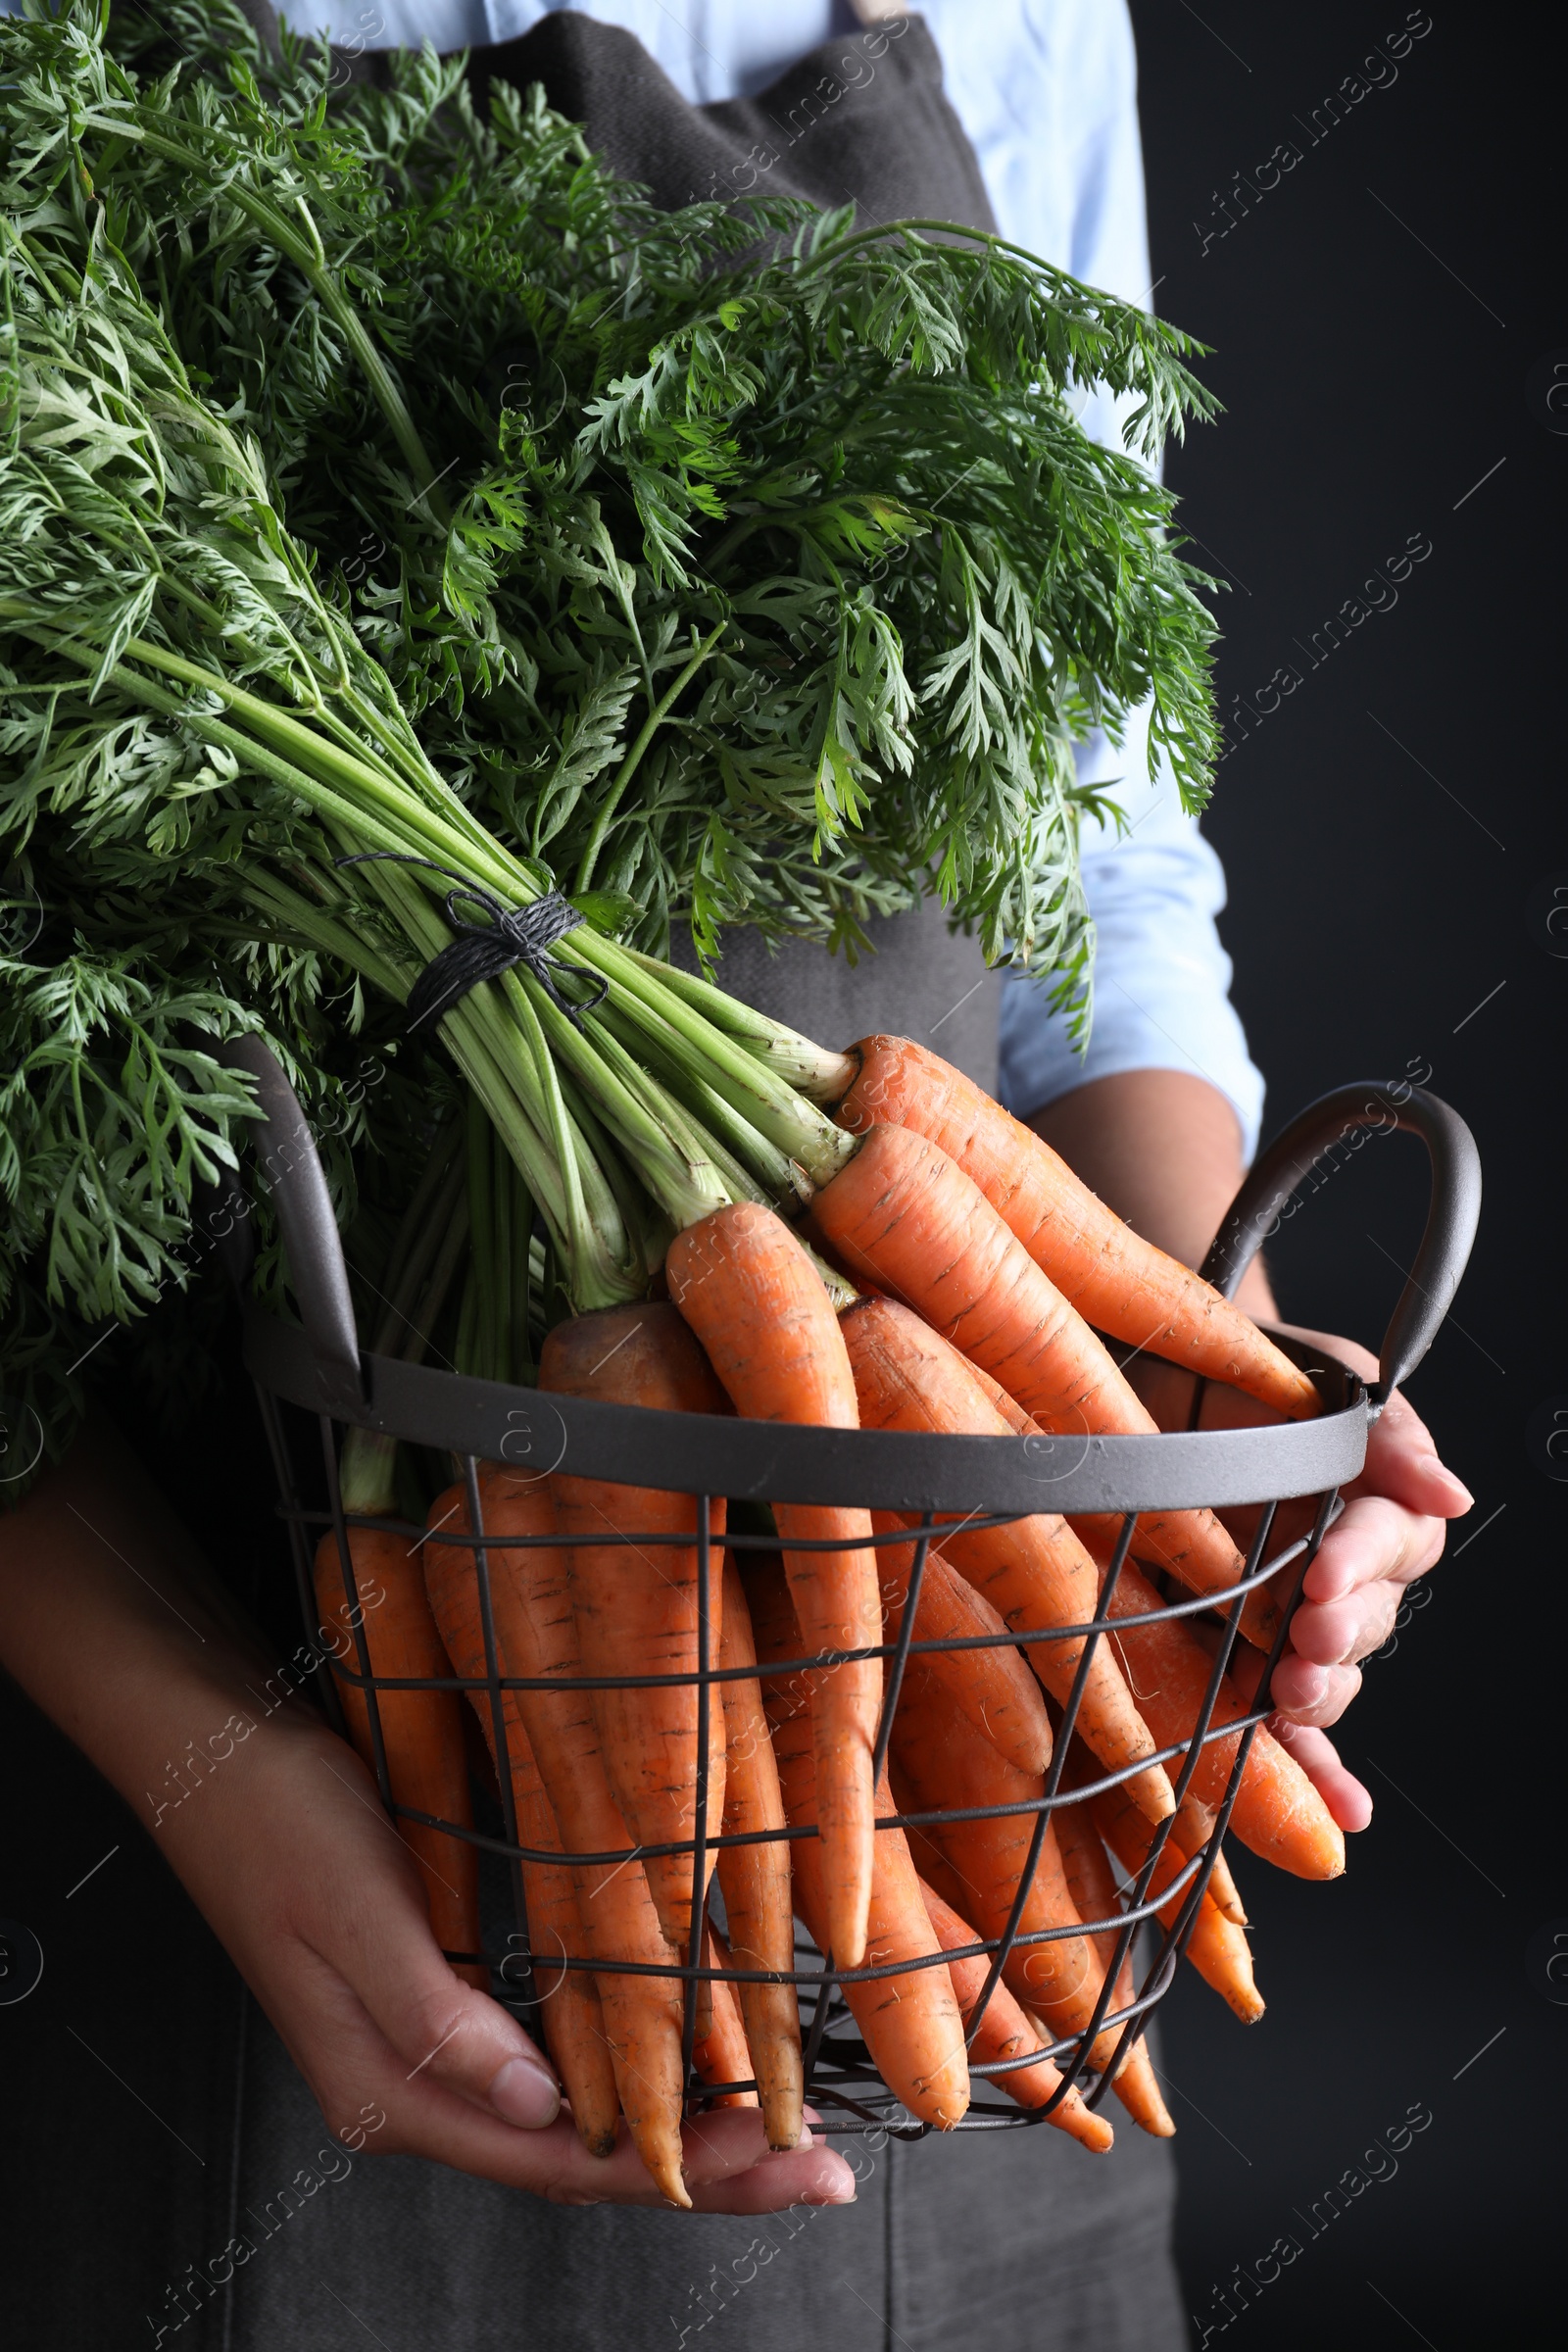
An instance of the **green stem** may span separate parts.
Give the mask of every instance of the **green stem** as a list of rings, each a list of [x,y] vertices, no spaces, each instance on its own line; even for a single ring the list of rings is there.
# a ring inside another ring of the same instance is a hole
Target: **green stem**
[[[694,1161],[686,1149],[674,1141],[645,1072],[616,1047],[613,1061],[603,1052],[596,1052],[590,1037],[570,1020],[531,977],[525,984],[552,1050],[584,1086],[598,1112],[631,1158],[645,1184],[680,1228],[725,1204],[729,1195],[703,1174],[706,1150]]]
[[[499,1365],[499,1327],[495,1258],[498,1237],[492,1180],[491,1125],[478,1098],[470,1095],[466,1137],[466,1165],[468,1216],[472,1245],[471,1264],[473,1284],[471,1357],[460,1367],[483,1379],[495,1380],[504,1377]]]
[[[383,1312],[372,1339],[372,1352],[389,1356],[416,1343],[422,1348],[425,1342],[415,1326],[414,1313],[420,1291],[456,1202],[462,1173],[453,1159],[458,1133],[456,1120],[449,1120],[439,1133],[394,1240],[384,1272]]]
[[[678,997],[715,1028],[744,1046],[785,1082],[819,1103],[836,1103],[853,1083],[859,1065],[854,1056],[821,1048],[808,1038],[732,998],[710,981],[624,946],[621,950],[668,994]]]
[[[591,1035],[612,1037],[630,1052],[640,1051],[650,1059],[663,1087],[696,1118],[710,1147],[722,1142],[747,1172],[748,1198],[755,1184],[771,1204],[791,1199],[794,1189],[789,1160],[648,1025],[640,1027],[623,1017],[612,999],[583,1017]]]
[[[410,468],[423,504],[439,527],[447,527],[451,510],[436,487],[438,476],[420,440],[398,384],[376,347],[359,312],[327,267],[319,235],[302,198],[297,201],[308,234],[294,227],[285,213],[235,175],[225,180],[225,193],[279,248],[307,279],[348,343]],[[208,159],[182,142],[126,120],[99,118],[89,113],[81,119],[81,127],[140,142],[152,151],[198,173],[210,168]]]
[[[583,926],[566,936],[557,953],[591,965],[621,988],[623,1008],[639,1020],[652,1010],[687,1049],[696,1048],[701,1074],[818,1185],[826,1185],[853,1154],[856,1142],[729,1037],[696,1014],[680,996],[668,989],[618,944]]]
[[[420,855],[440,854],[445,859],[471,858],[468,834],[455,832],[400,786],[394,790],[370,767],[336,753],[309,728],[204,667],[133,639],[124,651],[157,658],[151,664],[218,696],[230,708],[338,773],[341,781],[368,787],[375,806],[362,806],[252,734],[226,724],[155,684],[122,661],[110,669],[107,680],[134,701],[177,720],[208,741],[229,751],[251,768],[285,786],[326,819],[349,827],[372,846]],[[97,655],[39,620],[32,607],[22,600],[0,597],[0,615],[44,650],[65,657],[89,673],[97,668]],[[515,889],[526,904],[539,894],[525,875],[520,888],[501,851],[491,842],[485,876],[503,891]],[[401,831],[381,811],[389,810],[404,825]],[[453,807],[467,816],[454,795]]]
[[[533,1006],[514,970],[502,976],[502,985],[534,1058],[565,1198],[565,1235],[572,1287],[579,1310],[617,1302],[628,1294],[609,1276],[610,1270],[593,1245],[584,1193],[583,1175],[558,1072]]]
[[[451,854],[456,845],[478,849],[497,864],[505,853],[481,830],[457,796],[437,782],[433,789],[440,799],[440,811],[430,811],[411,791],[403,778],[376,763],[363,745],[355,752],[325,739],[310,725],[200,663],[140,639],[130,638],[123,647],[124,658],[217,696],[286,756],[314,763],[323,782],[366,792],[374,807],[392,811],[421,825]]]
[[[725,629],[730,625],[727,618],[719,623],[695,651],[668,689],[649,712],[600,808],[578,871],[575,887],[579,892],[588,889],[600,851],[614,811],[650,744],[676,701],[713,650]]]
[[[374,952],[349,925],[340,922],[265,868],[243,866],[245,894],[255,906],[298,934],[303,940],[356,971],[395,1003],[405,1002],[413,982],[413,975],[400,971]]]
[[[451,1161],[456,1129],[451,1122],[437,1141],[395,1239],[386,1271],[384,1310],[374,1336],[373,1352],[384,1355],[400,1351],[409,1362],[420,1362],[426,1350],[430,1329],[450,1288],[464,1237],[459,1223],[453,1248],[455,1213],[460,1207],[461,1167]],[[377,1432],[354,1426],[345,1438],[340,1466],[343,1505],[348,1513],[372,1517],[393,1515],[396,1502],[396,1439]]]

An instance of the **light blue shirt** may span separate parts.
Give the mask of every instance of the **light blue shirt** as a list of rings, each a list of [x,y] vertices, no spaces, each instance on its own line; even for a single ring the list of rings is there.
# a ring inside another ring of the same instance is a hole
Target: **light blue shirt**
[[[1214,925],[1226,898],[1221,865],[1194,820],[1183,815],[1169,773],[1147,775],[1147,722],[1132,723],[1120,753],[1097,733],[1078,756],[1082,778],[1116,782],[1127,832],[1086,827],[1081,869],[1098,935],[1095,1023],[1087,1055],[1076,1054],[1038,983],[1010,973],[1002,991],[1002,1095],[1011,1109],[1025,1115],[1092,1078],[1148,1067],[1186,1070],[1211,1082],[1236,1108],[1249,1159],[1255,1151],[1264,1091],[1228,994],[1232,969]],[[943,56],[948,95],[976,152],[1002,233],[1085,280],[1139,305],[1152,295],[1131,24],[1122,0],[924,0],[922,13]],[[596,0],[583,12],[631,30],[690,102],[709,103],[757,92],[811,49],[837,36],[854,43],[862,26],[845,0]],[[285,12],[300,28],[325,29],[339,45],[368,49],[432,42],[442,52],[517,37],[550,12],[555,0],[285,0]],[[1120,444],[1114,405],[1102,395],[1083,404],[1084,424],[1102,440]]]

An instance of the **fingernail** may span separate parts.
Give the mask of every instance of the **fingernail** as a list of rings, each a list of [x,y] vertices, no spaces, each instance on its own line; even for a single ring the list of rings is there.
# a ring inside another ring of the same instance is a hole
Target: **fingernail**
[[[525,2130],[541,2129],[554,2122],[562,2107],[559,2087],[542,2067],[519,2056],[506,2062],[489,2084],[487,2096],[494,2111],[507,2123]]]
[[[858,2201],[858,2194],[852,2189],[848,2194],[832,2193],[807,2196],[801,2201],[809,2206],[823,2207],[852,2205]]]
[[[1445,1466],[1443,1474],[1451,1492],[1458,1499],[1460,1512],[1466,1512],[1474,1507],[1474,1498],[1467,1487],[1451,1470]]]

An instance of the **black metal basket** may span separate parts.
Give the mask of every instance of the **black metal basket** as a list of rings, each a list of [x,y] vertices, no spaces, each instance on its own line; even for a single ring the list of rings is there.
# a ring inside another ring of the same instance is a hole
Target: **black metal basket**
[[[968,1948],[991,1958],[982,2009],[1013,1945],[1110,1930],[1118,1939],[1093,2020],[1081,2034],[1047,2045],[1064,2080],[1049,2107],[973,2098],[960,2131],[1040,2124],[1077,2082],[1093,2107],[1106,2094],[1110,2072],[1088,2083],[1090,2049],[1107,2029],[1136,2040],[1170,1985],[1216,1858],[1307,1566],[1339,1507],[1339,1490],[1361,1470],[1370,1423],[1430,1348],[1463,1273],[1480,1209],[1480,1167],[1471,1133],[1449,1107],[1418,1088],[1371,1083],[1340,1089],[1311,1105],[1272,1142],[1244,1183],[1202,1271],[1228,1297],[1306,1176],[1365,1129],[1398,1127],[1421,1136],[1431,1159],[1432,1199],[1422,1245],[1385,1335],[1376,1386],[1276,1333],[1277,1342],[1314,1377],[1324,1410],[1311,1422],[1228,1429],[1200,1427],[1205,1383],[1195,1381],[1187,1430],[1143,1437],[934,1437],[782,1426],[610,1404],[484,1382],[361,1351],[337,1230],[311,1132],[282,1071],[261,1041],[245,1040],[231,1055],[255,1080],[264,1112],[253,1145],[272,1195],[303,1324],[289,1325],[246,1301],[245,1355],[270,1432],[307,1626],[316,1624],[310,1546],[315,1528],[335,1528],[348,1598],[357,1598],[347,1529],[346,1519],[337,1481],[338,1429],[351,1424],[457,1456],[466,1483],[470,1528],[445,1539],[409,1525],[409,1540],[455,1541],[474,1553],[486,1645],[486,1678],[416,1681],[374,1676],[363,1628],[356,1620],[357,1668],[318,1661],[324,1703],[341,1726],[333,1673],[365,1690],[381,1797],[388,1808],[508,1858],[518,1923],[496,1991],[537,2030],[520,1862],[617,1863],[628,1855],[540,1855],[518,1844],[510,1789],[502,1691],[540,1687],[500,1672],[493,1630],[478,1463],[488,1460],[547,1474],[566,1462],[582,1476],[698,1496],[698,1686],[719,1679],[708,1649],[711,1501],[806,1502],[920,1514],[900,1639],[874,1652],[821,1653],[767,1668],[784,1675],[874,1653],[886,1661],[876,1757],[880,1772],[907,1658],[930,1650],[1016,1642],[1013,1633],[949,1643],[912,1641],[930,1533],[949,1514],[993,1527],[1041,1512],[1119,1514],[1123,1525],[1094,1623],[1020,1639],[1087,1638],[1041,1799],[990,1810],[1037,1815],[1026,1871],[1004,1934]],[[1082,1688],[1142,1511],[1262,1505],[1241,1583],[1121,1623],[1219,1612],[1212,1673],[1191,1742],[1165,1751],[1181,1802],[1207,1743],[1239,1729],[1210,1723],[1248,1592],[1272,1578],[1290,1579],[1289,1600],[1206,1845],[1151,1900],[1150,1887],[1171,1824],[1162,1825],[1116,1919],[1021,1935],[1019,1925],[1052,1812],[1118,1784],[1138,1767],[1105,1773],[1089,1790],[1057,1787]],[[412,1813],[392,1800],[376,1693],[412,1688],[488,1690],[506,1837]],[[807,1944],[797,1948],[808,2095],[830,2131],[924,2134],[881,2080],[841,1996],[845,1983],[910,1973],[909,1960],[844,1973]],[[693,2107],[755,2083],[704,2084],[692,2068],[699,1979],[757,1980],[758,1972],[703,1967],[699,1900],[685,1967],[684,2049]],[[318,1419],[326,1469],[328,1507],[303,1508],[279,1399]],[[695,1838],[634,1853],[691,1853],[694,1889],[707,1885],[713,1839],[708,1838],[708,1707],[699,1705]],[[1180,1898],[1130,2004],[1112,2007],[1112,1990],[1140,1927]],[[1267,1548],[1279,1501],[1316,1497],[1311,1534],[1270,1555]],[[230,1217],[230,1270],[242,1281],[249,1259],[244,1214]],[[778,1551],[776,1537],[735,1532],[722,1539],[734,1550]],[[972,2065],[977,2079],[1039,2061],[1032,2057]],[[930,1813],[892,1817],[913,1829],[942,1818]],[[648,1542],[637,1530],[594,1544]]]

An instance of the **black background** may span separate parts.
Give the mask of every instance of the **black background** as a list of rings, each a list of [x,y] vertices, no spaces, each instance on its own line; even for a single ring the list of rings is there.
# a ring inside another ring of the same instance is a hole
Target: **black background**
[[[1183,2158],[1180,2249],[1197,2342],[1439,2348],[1558,2341],[1568,2012],[1545,1999],[1526,1947],[1544,1926],[1568,1928],[1568,1880],[1558,1806],[1565,1490],[1533,1461],[1526,1431],[1542,1404],[1568,1390],[1558,1335],[1565,1260],[1560,1184],[1567,964],[1545,911],[1564,881],[1559,589],[1567,444],[1529,380],[1541,362],[1560,356],[1568,382],[1568,307],[1563,303],[1561,97],[1549,18],[1521,11],[1435,11],[1396,75],[1347,108],[1338,123],[1312,112],[1407,22],[1403,8],[1362,5],[1261,11],[1210,0],[1135,0],[1157,309],[1215,348],[1200,366],[1227,408],[1169,463],[1197,558],[1230,581],[1222,602],[1221,706],[1228,712],[1293,664],[1301,682],[1259,719],[1233,720],[1208,826],[1228,868],[1236,997],[1269,1086],[1268,1128],[1337,1082],[1430,1069],[1432,1088],[1459,1108],[1480,1142],[1489,1190],[1479,1245],[1456,1307],[1411,1393],[1478,1498],[1397,1643],[1342,1726],[1342,1747],[1378,1810],[1332,1888],[1237,1872],[1255,1923],[1255,1961],[1270,2014],[1245,2031],[1196,1980],[1169,2004],[1165,2052]],[[1420,1145],[1377,1139],[1285,1231],[1273,1266],[1287,1314],[1375,1344],[1418,1235],[1425,1181]],[[1312,636],[1413,533],[1433,551],[1397,592],[1313,666]],[[1391,2173],[1391,2158],[1362,2159],[1411,2106],[1432,2115],[1395,2174],[1357,2192],[1331,2223],[1311,2209],[1349,2167]],[[1301,159],[1271,190],[1219,205],[1283,141]],[[1280,2236],[1301,2251],[1281,2268],[1266,2259]]]

